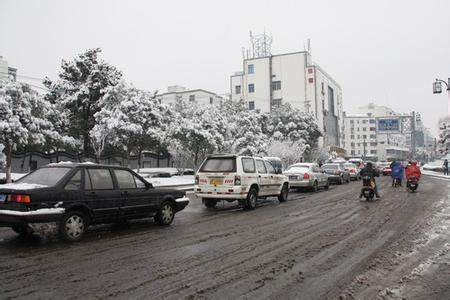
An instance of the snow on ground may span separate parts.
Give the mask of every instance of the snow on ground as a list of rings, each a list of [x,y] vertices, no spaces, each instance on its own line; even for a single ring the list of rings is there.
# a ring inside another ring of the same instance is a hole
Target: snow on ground
[[[11,176],[14,181],[15,181],[21,178],[26,175],[28,174],[26,173],[11,173]],[[0,179],[5,178],[6,178],[6,173],[0,173]]]
[[[164,177],[146,178],[146,180],[154,186],[157,187],[164,187],[185,186],[192,186],[194,185],[195,177],[194,175],[185,175],[181,176]]]
[[[435,177],[446,179],[450,179],[450,176],[446,175],[444,175],[440,172],[438,172],[432,171],[422,170],[422,174],[427,175],[429,175]]]

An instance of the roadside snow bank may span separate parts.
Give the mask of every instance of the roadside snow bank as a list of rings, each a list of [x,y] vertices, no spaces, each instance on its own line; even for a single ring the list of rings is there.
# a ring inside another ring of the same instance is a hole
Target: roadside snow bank
[[[34,189],[48,187],[45,185],[36,184],[22,183],[10,183],[6,184],[0,184],[0,189],[6,189],[23,190]]]
[[[26,173],[11,173],[11,176],[12,180],[16,181],[17,180],[21,178],[26,175],[28,174]],[[6,173],[0,173],[0,179],[5,178],[6,178]]]
[[[166,187],[183,186],[194,185],[195,181],[195,176],[193,175],[185,175],[181,176],[164,177],[146,178],[146,180],[154,186],[157,187]]]

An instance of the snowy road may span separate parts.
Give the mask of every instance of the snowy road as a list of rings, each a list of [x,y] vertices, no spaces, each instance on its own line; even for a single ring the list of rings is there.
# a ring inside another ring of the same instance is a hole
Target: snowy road
[[[372,299],[376,298],[393,299],[404,297],[408,299],[450,299],[450,203],[448,196],[450,182],[441,179],[424,177],[417,193],[407,194],[403,188],[391,189],[387,177],[381,180],[382,200],[370,204],[357,199],[361,182],[331,187],[329,191],[321,191],[315,194],[292,192],[288,202],[280,204],[275,200],[264,200],[255,211],[243,211],[230,204],[208,211],[196,200],[176,217],[174,225],[168,228],[161,228],[150,222],[141,221],[125,228],[106,226],[94,228],[81,243],[68,245],[51,238],[19,240],[10,229],[0,229],[0,284],[1,298],[106,298],[226,298],[268,298],[331,299],[342,298]]]

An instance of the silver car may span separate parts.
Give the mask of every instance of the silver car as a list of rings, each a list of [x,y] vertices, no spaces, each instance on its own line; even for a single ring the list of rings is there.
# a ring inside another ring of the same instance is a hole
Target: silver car
[[[302,188],[307,188],[313,191],[317,191],[320,187],[329,188],[329,184],[328,175],[323,172],[319,166],[315,163],[298,163],[288,167],[284,173],[288,178],[290,187],[299,189]]]

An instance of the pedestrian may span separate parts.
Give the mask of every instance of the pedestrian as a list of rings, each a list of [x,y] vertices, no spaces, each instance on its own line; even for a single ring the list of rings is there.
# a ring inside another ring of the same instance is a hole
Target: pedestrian
[[[447,176],[449,175],[449,172],[448,161],[449,160],[445,159],[443,165],[443,167],[444,175]]]

